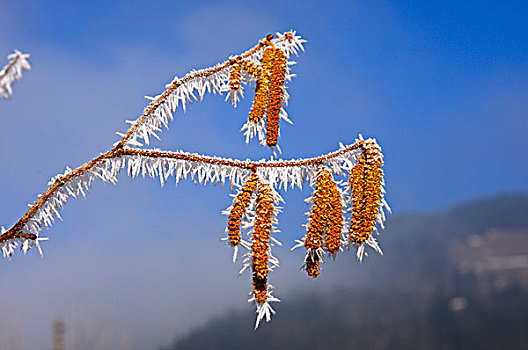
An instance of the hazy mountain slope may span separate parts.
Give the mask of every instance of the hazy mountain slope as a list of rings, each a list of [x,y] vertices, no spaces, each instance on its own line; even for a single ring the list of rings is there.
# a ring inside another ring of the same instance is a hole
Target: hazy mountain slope
[[[481,288],[482,280],[472,274],[460,273],[452,251],[454,246],[465,246],[468,238],[476,234],[483,235],[492,228],[525,230],[528,236],[528,195],[503,195],[462,204],[444,213],[395,216],[390,219],[381,241],[385,252],[385,257],[372,257],[362,264],[366,279],[361,287],[345,288],[324,294],[302,291],[284,297],[285,302],[277,305],[277,314],[270,324],[264,324],[255,332],[252,328],[253,315],[249,313],[234,313],[213,321],[174,343],[169,349],[442,349],[475,348],[483,349],[520,348],[528,343],[528,294],[526,288],[513,283],[498,290],[485,291]]]

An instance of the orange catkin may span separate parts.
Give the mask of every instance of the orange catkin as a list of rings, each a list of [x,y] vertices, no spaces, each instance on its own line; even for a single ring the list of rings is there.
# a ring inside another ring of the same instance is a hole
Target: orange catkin
[[[335,255],[338,251],[340,246],[343,221],[341,197],[340,193],[334,180],[330,176],[328,183],[328,192],[327,215],[327,223],[325,235],[325,248],[330,254]]]
[[[287,65],[286,56],[282,50],[276,47],[273,60],[268,97],[268,105],[266,114],[267,118],[266,123],[267,128],[266,133],[266,144],[271,147],[277,145],[279,128],[280,114],[280,110],[282,105],[284,92],[285,77]]]
[[[269,185],[259,182],[257,186],[257,193],[255,206],[256,216],[253,236],[252,240],[253,262],[252,266],[253,276],[253,287],[255,298],[258,303],[264,303],[267,298],[267,276],[269,271],[268,264],[269,256],[268,258],[269,243],[272,226],[272,218],[274,214],[273,196],[272,191]]]
[[[258,179],[256,173],[252,173],[249,178],[235,197],[233,201],[232,208],[228,219],[227,230],[228,228],[229,243],[233,246],[237,246],[240,242],[240,228],[242,216],[244,215],[250,202],[252,194],[256,191],[257,183]]]
[[[310,253],[305,261],[307,274],[314,278],[318,277],[320,259],[316,252],[322,248],[323,240],[327,251],[335,255],[339,249],[342,226],[342,208],[340,194],[336,184],[332,177],[331,173],[324,166],[317,175],[316,183],[313,198],[313,204],[311,210],[304,246]]]
[[[253,103],[252,108],[249,115],[249,121],[254,123],[258,123],[263,117],[267,108],[268,98],[269,80],[271,75],[273,59],[275,51],[275,48],[269,47],[264,50],[263,56],[261,60],[262,72],[257,79],[255,95]]]
[[[237,62],[231,66],[230,74],[229,79],[229,83],[230,89],[234,90],[238,90],[240,88],[241,82],[241,65]]]
[[[353,210],[349,237],[349,241],[359,246],[365,243],[371,235],[375,225],[382,197],[382,179],[383,173],[381,168],[383,164],[382,155],[378,148],[374,147],[365,147],[359,158],[358,162],[353,168],[349,175],[349,181],[352,190]]]

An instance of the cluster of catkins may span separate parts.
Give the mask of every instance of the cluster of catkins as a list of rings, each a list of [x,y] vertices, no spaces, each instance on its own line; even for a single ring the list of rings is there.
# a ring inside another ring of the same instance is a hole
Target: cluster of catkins
[[[267,276],[269,271],[268,262],[269,264],[270,241],[273,225],[272,220],[275,216],[275,200],[273,191],[270,185],[259,180],[256,172],[252,172],[249,178],[235,197],[229,214],[227,228],[229,243],[232,247],[238,247],[242,242],[250,251],[251,269],[253,273],[253,285],[254,297],[257,303],[265,303],[267,294]],[[251,241],[250,245],[246,242],[242,240],[240,231],[242,219],[246,214],[254,199],[254,217],[252,220],[253,227]]]
[[[278,265],[278,261],[271,253],[271,241],[281,244],[270,235],[277,232],[274,225],[277,221],[276,216],[279,210],[275,205],[282,200],[270,184],[266,183],[259,178],[254,167],[253,171],[240,190],[236,195],[230,208],[227,227],[228,239],[228,244],[235,248],[234,261],[240,244],[249,251],[245,255],[244,266],[241,272],[251,267],[253,291],[250,301],[255,301],[257,308],[257,325],[264,316],[269,322],[270,314],[275,312],[269,305],[269,301],[280,301],[271,295],[272,287],[268,282],[268,272]],[[248,242],[241,238],[241,226],[243,218],[247,220],[246,225],[253,228],[247,233],[252,236]]]
[[[330,254],[335,256],[340,247],[343,222],[343,207],[341,199],[341,193],[332,175],[325,166],[321,166],[316,178],[315,189],[312,197],[313,201],[306,232],[304,239],[304,246],[307,250],[307,254],[305,260],[305,269],[310,277],[316,278],[320,271],[319,264],[322,259],[323,247]]]
[[[256,79],[255,94],[252,107],[249,115],[248,122],[256,125],[261,124],[265,115],[266,133],[266,145],[270,147],[277,146],[279,133],[279,129],[280,113],[283,102],[285,90],[285,82],[287,67],[287,55],[279,48],[274,46],[271,40],[272,36],[269,36],[265,42],[267,46],[263,53],[259,65],[247,59],[243,59],[239,56],[235,58],[235,62],[231,67],[229,82],[230,89],[235,91],[241,89],[242,77],[242,70],[246,72],[249,76]]]
[[[382,164],[383,166],[383,156],[378,145],[370,142],[360,141],[361,152],[357,164],[350,170],[348,182],[344,185],[348,188],[342,190],[326,166],[321,165],[316,177],[313,194],[309,199],[312,203],[307,226],[307,231],[303,240],[299,241],[307,251],[304,268],[309,276],[316,278],[320,272],[320,264],[326,251],[333,258],[342,247],[355,246],[358,250],[358,257],[361,261],[364,254],[364,244],[370,245],[381,254],[381,250],[372,234],[377,230],[375,226],[377,222],[383,225],[383,215],[382,207],[384,203],[383,196],[384,186]],[[346,218],[351,211],[349,225],[346,225]]]
[[[278,160],[252,162],[203,156],[180,151],[174,152],[136,148],[143,145],[136,139],[143,139],[148,146],[150,136],[157,137],[156,133],[171,120],[178,105],[184,108],[196,91],[202,99],[204,92],[228,92],[227,97],[235,107],[243,93],[243,84],[255,82],[255,94],[247,123],[242,127],[247,142],[256,135],[261,143],[279,151],[278,140],[280,119],[291,123],[284,108],[289,97],[284,83],[291,80],[289,57],[303,49],[304,40],[293,31],[278,35],[276,39],[270,34],[256,46],[242,54],[214,67],[192,72],[181,78],[175,78],[163,93],[155,97],[139,118],[131,123],[131,127],[114,148],[73,170],[69,169],[51,180],[48,188],[12,228],[0,230],[0,252],[9,259],[20,243],[24,253],[35,245],[41,253],[39,242],[47,239],[38,236],[42,226],[50,226],[68,198],[84,195],[93,179],[99,177],[105,182],[117,183],[117,174],[127,163],[130,176],[145,175],[159,177],[162,185],[172,174],[177,181],[188,176],[198,183],[229,181],[240,188],[229,208],[224,212],[228,217],[225,241],[234,248],[234,261],[241,246],[245,249],[242,272],[249,269],[252,274],[252,288],[250,300],[255,302],[257,307],[256,328],[262,319],[269,321],[274,312],[269,303],[278,299],[272,295],[273,288],[268,281],[269,273],[280,264],[272,254],[272,246],[281,244],[273,237],[279,232],[277,215],[282,209],[276,205],[283,201],[276,189],[287,188],[289,184],[301,188],[305,180],[309,179],[314,191],[307,201],[312,203],[304,237],[295,245],[306,249],[303,268],[310,277],[317,278],[325,254],[334,257],[342,249],[352,246],[357,248],[357,256],[361,261],[367,245],[382,253],[373,235],[377,222],[383,228],[384,214],[382,207],[389,209],[383,198],[383,155],[375,140],[359,138],[356,143],[319,157],[286,161]],[[20,77],[21,70],[30,68],[25,59],[30,56],[15,51],[8,66],[0,71],[0,94],[7,98],[11,91],[11,84]],[[344,175],[348,171],[348,180],[335,181],[334,176]],[[242,239],[241,230],[245,232],[248,238]]]
[[[382,224],[384,217],[382,207],[386,205],[383,198],[383,156],[378,145],[370,140],[360,140],[358,144],[361,151],[355,164],[349,170],[348,181],[335,181],[331,170],[323,163],[315,164],[317,171],[313,177],[312,184],[314,191],[307,201],[312,203],[304,237],[295,248],[303,246],[306,250],[303,268],[309,276],[316,278],[320,273],[320,265],[326,253],[333,258],[343,248],[354,246],[358,251],[358,259],[363,259],[365,243],[381,253],[375,238],[371,235],[376,231],[376,222]],[[270,234],[277,232],[274,226],[277,222],[276,216],[279,209],[274,206],[282,200],[272,187],[259,178],[256,164],[251,170],[251,174],[235,196],[232,205],[225,213],[229,215],[226,230],[228,244],[235,248],[234,260],[240,245],[248,250],[242,271],[251,268],[253,285],[252,298],[257,304],[257,313],[261,309],[272,310],[267,302],[278,299],[271,296],[271,287],[268,283],[268,272],[279,264],[271,253],[271,242],[279,243]],[[245,241],[241,236],[241,228],[248,229],[249,241]],[[257,322],[263,317],[259,316]]]

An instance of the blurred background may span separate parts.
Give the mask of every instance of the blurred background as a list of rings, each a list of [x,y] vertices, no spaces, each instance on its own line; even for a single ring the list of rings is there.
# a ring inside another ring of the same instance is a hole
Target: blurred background
[[[279,219],[283,246],[274,250],[282,265],[269,276],[281,301],[272,322],[254,331],[254,306],[246,302],[250,286],[250,274],[237,275],[241,262],[231,263],[231,249],[220,242],[227,220],[219,212],[231,204],[229,187],[195,186],[191,181],[161,188],[156,180],[120,176],[118,186],[95,183],[87,200],[71,200],[61,214],[64,219],[43,234],[51,239],[44,243],[44,260],[34,250],[0,262],[0,349],[50,349],[63,340],[67,349],[280,349],[395,349],[524,348],[528,341],[528,65],[528,34],[526,1],[366,1],[326,2],[202,1],[188,2],[90,1],[0,1],[0,67],[14,48],[31,53],[32,68],[15,84],[12,99],[0,101],[0,224],[10,228],[45,188],[49,179],[69,166],[76,167],[111,148],[127,125],[124,121],[139,117],[146,103],[142,96],[162,93],[165,84],[195,68],[208,67],[251,47],[266,34],[294,29],[308,41],[293,70],[298,75],[289,86],[291,99],[287,110],[295,125],[282,124],[280,143],[284,158],[316,156],[353,141],[359,133],[376,139],[384,150],[387,199],[393,211],[379,240],[385,256],[371,255],[360,264],[351,251],[325,263],[320,278],[311,281],[301,270],[303,251],[289,252],[294,240],[303,236],[308,188],[282,193],[287,204]],[[175,120],[154,147],[230,157],[260,159],[271,153],[254,142],[246,146],[239,130],[246,120],[253,94],[247,89],[246,99],[235,111],[222,97],[210,95],[175,115]]]

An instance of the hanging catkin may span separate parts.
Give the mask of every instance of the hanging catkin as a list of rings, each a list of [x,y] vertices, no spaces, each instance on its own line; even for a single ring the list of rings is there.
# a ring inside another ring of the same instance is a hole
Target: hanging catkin
[[[268,96],[269,82],[271,74],[272,68],[273,58],[275,51],[274,47],[269,47],[264,50],[263,56],[261,60],[262,72],[257,79],[255,95],[252,107],[249,116],[249,121],[255,123],[260,122],[264,116],[267,107],[268,101]]]
[[[308,252],[305,262],[307,274],[315,279],[319,274],[319,266],[320,258],[318,253],[322,246],[324,232],[323,219],[322,217],[324,208],[321,198],[314,194],[314,203],[313,203],[308,226],[304,245]]]
[[[286,56],[282,50],[278,48],[275,48],[270,79],[268,98],[268,104],[266,114],[266,144],[270,147],[277,145],[278,139],[280,115],[280,112],[283,100],[285,79],[287,65],[286,60]]]
[[[272,218],[274,214],[274,199],[270,185],[259,182],[257,186],[257,191],[255,207],[256,215],[251,247],[253,254],[252,260],[253,282],[253,287],[255,299],[258,303],[262,303],[266,302],[267,296],[267,276],[269,271],[268,264],[269,258],[268,254],[270,246],[269,243],[272,226]]]
[[[231,90],[237,90],[240,88],[241,82],[241,69],[240,60],[241,59],[237,58],[236,63],[231,66],[230,74],[229,79],[229,86]]]
[[[306,235],[304,245],[308,252],[305,262],[307,274],[315,279],[319,273],[319,263],[320,263],[323,241],[326,249],[330,254],[335,255],[339,249],[342,226],[343,220],[341,198],[339,190],[329,171],[326,167],[321,167],[317,175],[314,193],[313,194],[313,204],[310,213],[308,226]]]
[[[341,241],[341,235],[343,223],[342,205],[341,198],[341,194],[335,182],[329,173],[327,189],[328,193],[327,211],[325,237],[325,248],[330,254],[335,256],[339,249]]]
[[[242,218],[246,211],[249,205],[252,194],[256,191],[257,183],[258,179],[256,173],[253,172],[240,191],[238,192],[233,201],[232,208],[230,213],[228,219],[227,229],[229,238],[229,243],[233,246],[237,246],[240,242],[240,226]]]
[[[364,149],[359,158],[358,162],[353,168],[349,175],[349,182],[351,186],[352,194],[353,209],[350,228],[349,239],[351,243],[360,246],[368,240],[374,229],[382,199],[382,179],[383,173],[381,168],[383,163],[383,156],[378,148],[364,142]]]

